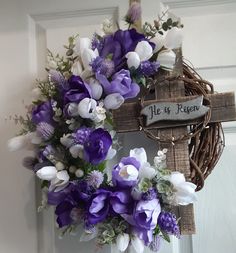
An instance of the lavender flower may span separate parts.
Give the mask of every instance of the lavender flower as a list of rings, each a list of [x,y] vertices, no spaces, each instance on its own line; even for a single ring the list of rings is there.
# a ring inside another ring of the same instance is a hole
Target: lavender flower
[[[138,72],[143,75],[147,76],[151,76],[155,74],[158,70],[160,66],[160,63],[158,62],[142,61],[144,62],[141,62],[139,69],[138,67]]]
[[[48,140],[53,136],[55,128],[50,124],[46,122],[40,122],[37,126],[37,132],[39,133],[40,137],[41,137],[45,140]]]
[[[114,62],[112,60],[106,59],[101,58],[103,57],[98,56],[90,64],[94,73],[98,73],[107,77],[108,78],[114,73],[115,67]]]
[[[153,235],[153,240],[150,244],[149,246],[150,250],[155,251],[153,252],[158,252],[160,248],[160,236],[156,235],[154,237]]]
[[[87,181],[88,185],[94,188],[99,188],[102,183],[104,179],[104,178],[103,174],[99,171],[93,170],[95,171],[93,171],[90,173],[89,174],[87,177]]]
[[[54,83],[60,86],[64,89],[66,89],[68,85],[68,84],[64,76],[58,71],[51,69],[49,72],[49,80]]]
[[[103,44],[102,40],[100,40],[98,36],[99,36],[98,34],[94,33],[94,34],[91,41],[91,49],[93,50],[98,49],[99,52],[102,48],[103,46]]]
[[[180,232],[175,215],[169,212],[164,212],[162,211],[159,216],[158,219],[158,224],[161,230],[163,230],[169,234],[174,235],[178,238],[180,237]]]
[[[141,18],[141,7],[140,3],[136,2],[133,2],[130,7],[125,17],[125,21],[130,24],[133,24]]]

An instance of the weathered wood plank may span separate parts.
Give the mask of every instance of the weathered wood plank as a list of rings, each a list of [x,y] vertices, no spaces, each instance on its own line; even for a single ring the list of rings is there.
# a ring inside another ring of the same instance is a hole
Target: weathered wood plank
[[[233,92],[229,92],[225,93],[220,93],[207,96],[211,102],[212,112],[211,118],[210,122],[225,122],[229,121],[236,120],[235,96]],[[139,131],[139,124],[138,120],[140,109],[139,103],[125,103],[118,109],[113,111],[113,118],[115,123],[115,127],[118,132],[122,132]],[[159,122],[149,126],[148,129],[160,129],[169,127],[186,126],[186,124],[196,124],[200,119],[195,119],[187,122],[184,121],[168,122],[167,121]],[[156,102],[176,102],[176,103],[188,101],[197,97],[198,96],[191,96],[187,97],[184,97],[153,100],[145,101],[144,104],[145,106]]]

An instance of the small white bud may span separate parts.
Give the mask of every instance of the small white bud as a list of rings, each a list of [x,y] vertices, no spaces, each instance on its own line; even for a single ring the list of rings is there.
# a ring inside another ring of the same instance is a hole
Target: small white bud
[[[84,176],[84,171],[80,169],[77,169],[75,173],[76,177],[80,178]]]

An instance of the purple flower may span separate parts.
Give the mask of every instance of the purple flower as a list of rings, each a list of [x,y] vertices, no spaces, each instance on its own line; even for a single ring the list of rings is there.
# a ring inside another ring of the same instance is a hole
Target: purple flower
[[[112,174],[112,179],[113,185],[122,188],[131,187],[135,185],[137,183],[138,179],[138,173],[140,166],[140,164],[135,158],[131,157],[125,157],[121,159],[120,163],[116,165],[113,169]]]
[[[101,222],[106,219],[109,213],[110,205],[109,201],[110,193],[110,192],[106,190],[100,189],[95,192],[91,201],[91,203],[88,209],[87,219],[89,224],[93,225],[98,223]]]
[[[99,35],[95,33],[95,35],[94,33],[91,41],[91,49],[93,50],[98,49],[99,52],[101,50],[103,46],[103,42],[102,41],[100,37],[99,39]]]
[[[169,234],[174,235],[178,238],[180,237],[180,233],[179,226],[178,226],[176,218],[172,213],[168,212],[161,212],[158,218],[158,224],[161,230],[162,230]]]
[[[157,197],[157,191],[153,188],[150,189],[146,192],[142,194],[142,199],[145,200],[150,200],[158,198]]]
[[[127,70],[122,69],[114,75],[113,74],[112,80],[110,83],[106,77],[107,76],[102,75],[98,73],[96,75],[97,80],[100,82],[104,89],[105,94],[107,95],[115,93],[119,93],[124,99],[133,98],[137,96],[140,90],[140,89],[139,85],[133,82],[130,76],[130,72]]]
[[[161,207],[158,199],[152,199],[154,200],[149,200],[145,201],[141,200],[138,202],[134,211],[134,219],[136,223],[136,226],[147,230],[153,230],[156,228],[157,222],[158,217],[161,211]]]
[[[59,86],[59,90],[62,89],[66,89],[68,88],[68,84],[64,76],[58,71],[57,70],[51,69],[49,72],[49,80],[54,83],[58,85]]]
[[[98,56],[90,64],[94,73],[98,73],[107,77],[108,79],[114,72],[114,62],[108,59],[103,59],[102,57]]]
[[[133,208],[133,201],[130,194],[130,191],[126,190],[120,190],[122,191],[118,191],[111,194],[110,201],[112,208],[113,209],[115,213],[120,214],[126,214],[130,213],[130,212]]]
[[[115,70],[116,72],[120,70],[124,66],[126,62],[125,55],[129,52],[134,50],[138,42],[145,40],[147,40],[144,35],[139,33],[134,29],[129,29],[131,30],[124,30],[126,31],[120,30],[116,31],[115,33],[111,35],[105,36],[103,42],[103,46],[101,50],[99,50],[99,55],[104,58],[111,57],[111,60],[114,62],[115,66]],[[150,43],[153,47],[153,49],[155,45],[152,43]]]
[[[160,66],[160,63],[158,62],[142,61],[144,62],[141,62],[140,66],[137,71],[141,74],[147,76],[151,76],[155,74],[158,70]]]
[[[47,101],[42,103],[34,107],[32,111],[32,122],[37,125],[38,124],[41,122],[45,122],[51,124],[53,123],[53,116],[52,101],[50,100]]]
[[[141,18],[141,7],[140,3],[136,2],[133,2],[130,7],[125,17],[126,22],[127,22],[131,24],[135,23],[137,21]]]
[[[91,134],[92,130],[91,128],[83,127],[82,127],[78,129],[74,135],[73,133],[73,137],[74,137],[77,144],[79,144],[84,145],[90,134]]]
[[[83,81],[79,76],[76,76],[72,75],[68,81],[68,87],[64,92],[64,104],[67,104],[71,102],[78,103],[83,99],[87,97],[90,98],[91,98],[91,90],[88,84]]]
[[[99,128],[90,133],[84,144],[84,157],[86,161],[91,163],[94,164],[98,164],[104,160],[106,158],[108,151],[112,144],[112,139],[109,133],[101,128]]]
[[[39,133],[39,134],[44,140],[48,140],[53,136],[55,128],[50,124],[46,122],[40,122],[37,126],[37,133]]]

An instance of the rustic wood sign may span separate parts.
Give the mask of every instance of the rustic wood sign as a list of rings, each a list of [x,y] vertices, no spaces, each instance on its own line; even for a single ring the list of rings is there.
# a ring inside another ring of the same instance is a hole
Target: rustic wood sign
[[[146,126],[148,126],[156,122],[163,121],[186,121],[199,118],[203,116],[209,111],[209,107],[207,107],[202,104],[203,102],[203,96],[200,96],[196,98],[188,101],[175,103],[174,102],[170,102],[154,103],[147,106],[142,109],[141,114],[146,116]]]

